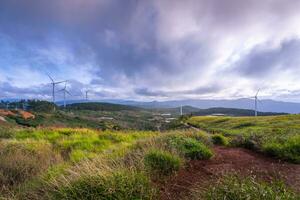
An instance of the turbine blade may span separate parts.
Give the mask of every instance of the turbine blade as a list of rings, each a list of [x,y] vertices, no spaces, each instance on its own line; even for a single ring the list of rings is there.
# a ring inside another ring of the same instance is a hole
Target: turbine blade
[[[68,81],[66,80],[64,81],[54,82],[54,84],[58,84],[63,83]]]
[[[259,88],[255,96],[257,96],[260,90],[260,88]]]
[[[67,90],[65,90],[67,94],[68,93],[71,97],[73,95]]]
[[[47,75],[50,79],[52,82],[53,84],[54,82],[54,81],[52,77],[47,73]]]

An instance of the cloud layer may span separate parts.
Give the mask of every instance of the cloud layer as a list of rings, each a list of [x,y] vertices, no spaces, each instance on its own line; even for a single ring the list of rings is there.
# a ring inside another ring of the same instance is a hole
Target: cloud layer
[[[299,63],[300,39],[300,2],[289,0],[242,0],[189,0],[185,1],[167,0],[152,0],[148,1],[130,0],[63,0],[42,1],[36,0],[19,1],[15,0],[1,0],[0,5],[0,90],[2,96],[49,98],[50,89],[46,73],[50,73],[57,80],[69,79],[69,89],[77,99],[84,90],[89,89],[94,91],[91,97],[95,99],[108,98],[148,99],[217,98],[232,98],[252,96],[259,87],[264,97],[294,101],[300,101],[300,81],[297,76],[300,71]]]

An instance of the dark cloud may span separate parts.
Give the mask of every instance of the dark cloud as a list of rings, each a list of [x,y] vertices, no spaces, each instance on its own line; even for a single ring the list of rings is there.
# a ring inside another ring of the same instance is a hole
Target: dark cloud
[[[237,72],[246,77],[261,78],[262,76],[266,77],[270,75],[274,75],[275,72],[282,71],[280,72],[296,69],[298,69],[300,61],[299,55],[300,51],[300,40],[296,39],[284,41],[277,47],[270,48],[267,44],[257,46],[239,61],[235,65],[235,66],[232,70],[233,72]]]
[[[155,97],[169,97],[183,95],[205,95],[215,93],[220,91],[224,88],[219,85],[208,85],[206,86],[198,87],[198,88],[190,90],[171,91],[153,90],[151,90],[147,88],[137,88],[135,89],[135,93],[138,95],[144,96]]]
[[[269,1],[251,0],[244,1],[236,0],[189,0],[185,1],[167,0],[153,0],[149,1],[135,0],[48,0],[0,0],[0,52],[2,56],[0,60],[0,71],[9,68],[24,68],[29,66],[35,70],[40,70],[42,75],[46,70],[63,78],[70,73],[76,81],[70,83],[70,88],[74,94],[79,95],[81,90],[87,87],[102,89],[106,88],[120,88],[116,93],[104,89],[98,96],[113,95],[121,91],[148,97],[172,97],[180,95],[197,95],[221,93],[225,87],[232,88],[232,95],[237,92],[237,85],[229,84],[232,80],[218,80],[222,77],[228,76],[238,82],[240,78],[252,79],[258,76],[275,74],[281,71],[295,70],[300,63],[298,58],[300,43],[297,39],[289,39],[300,35],[298,28],[300,2],[276,0]],[[238,61],[232,63],[223,71],[223,67],[235,54],[239,55]],[[38,94],[30,90],[26,91],[6,86],[17,93],[26,93]],[[270,48],[266,42],[272,43],[276,40],[282,44],[275,48]],[[6,82],[11,74],[4,77],[0,77],[2,82]],[[220,84],[209,85],[215,82]],[[251,87],[252,83],[246,86]],[[10,72],[15,73],[15,69]]]

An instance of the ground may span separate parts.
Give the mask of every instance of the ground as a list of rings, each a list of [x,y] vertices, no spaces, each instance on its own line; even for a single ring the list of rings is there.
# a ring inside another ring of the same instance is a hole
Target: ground
[[[300,165],[283,162],[279,160],[273,159],[246,149],[240,148],[233,148],[217,146],[213,148],[216,156],[209,160],[197,160],[189,162],[186,168],[180,170],[176,176],[168,180],[168,184],[166,184],[162,187],[161,200],[179,200],[187,196],[193,186],[197,184],[205,190],[209,184],[214,182],[224,175],[231,172],[238,173],[245,176],[253,174],[264,180],[269,180],[278,176],[288,185],[299,192],[300,190]]]

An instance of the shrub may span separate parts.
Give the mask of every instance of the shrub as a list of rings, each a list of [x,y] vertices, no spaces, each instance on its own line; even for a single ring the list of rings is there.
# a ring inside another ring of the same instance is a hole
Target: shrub
[[[180,157],[173,155],[168,152],[157,150],[152,150],[146,154],[144,158],[144,163],[146,167],[146,168],[150,169],[151,172],[155,174],[162,175],[169,175],[179,170],[181,163]]]
[[[219,145],[225,145],[225,146],[229,144],[227,143],[229,143],[227,138],[220,134],[216,134],[212,135],[212,140],[214,144]]]
[[[295,200],[299,198],[291,191],[281,182],[277,181],[270,183],[258,182],[252,177],[245,178],[241,178],[237,176],[227,176],[222,180],[214,186],[208,189],[205,195],[205,199],[209,199],[213,200],[220,199],[228,199],[251,200],[272,200],[276,199],[285,200]],[[199,196],[195,198],[196,200]],[[202,199],[204,198],[199,198]]]
[[[125,170],[123,171],[118,171],[108,175],[103,175],[97,174],[82,176],[77,179],[72,181],[67,184],[52,190],[48,194],[50,199],[77,200],[85,199],[88,200],[112,200],[135,199],[141,199],[146,200],[155,199],[155,195],[156,191],[152,186],[148,177],[141,173],[133,172]]]
[[[22,142],[13,141],[9,142],[0,142],[0,185],[12,186],[23,182],[33,177],[41,172],[45,170],[50,166],[61,161],[59,154],[57,154],[51,149],[51,145],[45,142],[39,141],[41,142],[26,141]]]
[[[179,150],[186,158],[195,159],[209,159],[213,154],[212,152],[207,146],[193,138],[188,138],[180,136],[172,136],[168,139],[169,144]]]
[[[14,135],[14,131],[11,130],[13,129],[8,128],[0,127],[0,139],[4,138],[2,139],[8,139],[13,137]]]
[[[279,158],[297,163],[300,163],[300,136],[293,136],[295,137],[291,137],[284,142],[277,141],[273,141],[267,142],[263,145],[263,150],[267,153],[271,155]]]

